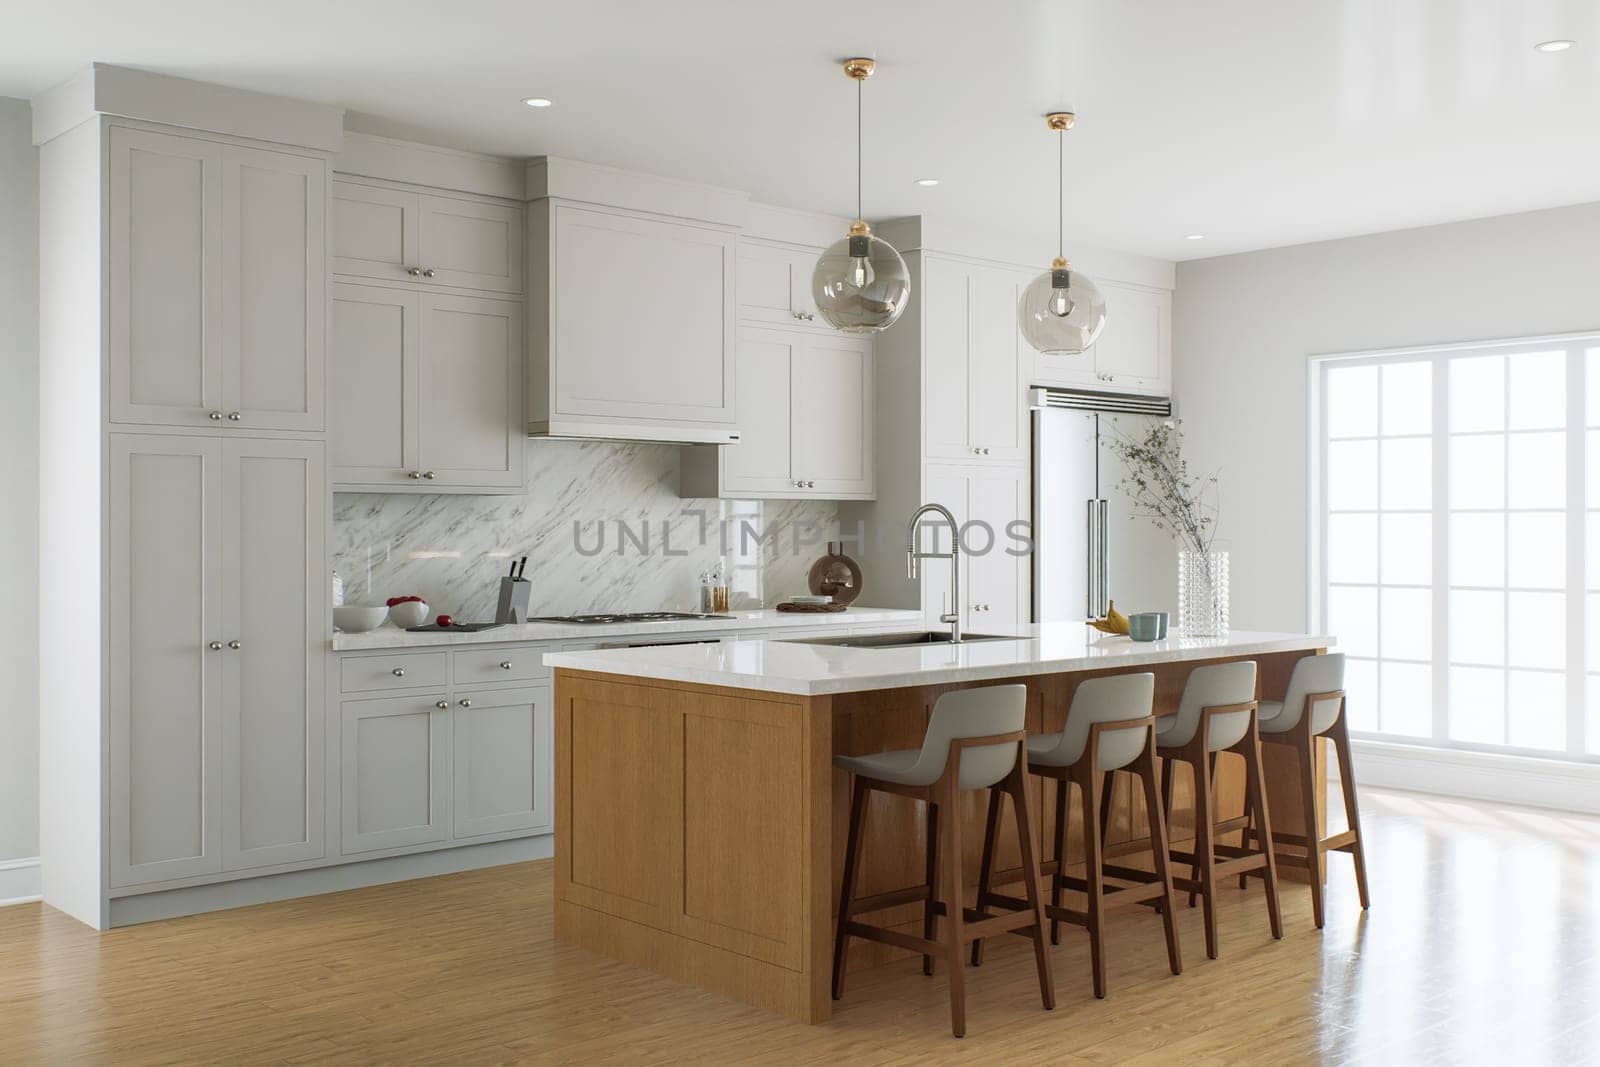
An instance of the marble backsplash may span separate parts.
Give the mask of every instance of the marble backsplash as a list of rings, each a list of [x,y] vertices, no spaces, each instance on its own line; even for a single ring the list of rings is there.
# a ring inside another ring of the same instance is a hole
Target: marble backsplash
[[[837,506],[831,502],[698,500],[678,497],[679,446],[581,441],[528,440],[524,443],[529,487],[525,494],[508,496],[335,493],[330,546],[331,565],[344,581],[348,603],[381,603],[390,596],[421,595],[435,612],[449,612],[464,620],[493,619],[500,578],[508,572],[511,559],[527,555],[534,616],[606,611],[699,610],[699,575],[723,560],[732,588],[732,608],[768,607],[790,595],[806,592],[806,573],[838,526]]]

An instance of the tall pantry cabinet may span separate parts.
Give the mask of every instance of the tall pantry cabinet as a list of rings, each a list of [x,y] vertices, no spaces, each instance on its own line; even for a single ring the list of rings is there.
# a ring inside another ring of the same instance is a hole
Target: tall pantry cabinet
[[[111,925],[114,899],[320,858],[326,852],[324,658],[327,617],[325,406],[329,165],[342,130],[337,110],[99,66],[34,103],[41,167],[41,572],[53,576],[41,606],[41,853],[45,900],[95,927]]]

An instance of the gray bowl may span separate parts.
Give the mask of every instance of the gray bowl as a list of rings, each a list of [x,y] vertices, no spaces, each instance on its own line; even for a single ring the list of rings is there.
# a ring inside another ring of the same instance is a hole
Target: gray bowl
[[[1146,612],[1129,615],[1129,636],[1133,641],[1149,642],[1163,639],[1167,636],[1168,622],[1168,614],[1164,612]]]

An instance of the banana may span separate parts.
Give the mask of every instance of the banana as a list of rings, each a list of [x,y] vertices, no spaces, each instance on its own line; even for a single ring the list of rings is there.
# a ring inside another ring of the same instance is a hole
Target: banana
[[[1090,620],[1089,625],[1101,632],[1109,634],[1124,635],[1129,634],[1129,622],[1127,617],[1115,609],[1113,601],[1108,601],[1108,610],[1106,618],[1102,620]]]

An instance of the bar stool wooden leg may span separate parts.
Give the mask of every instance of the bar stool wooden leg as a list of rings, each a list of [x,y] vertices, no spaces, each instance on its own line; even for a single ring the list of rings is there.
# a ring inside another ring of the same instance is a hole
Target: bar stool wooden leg
[[[943,860],[945,871],[945,890],[943,895],[948,934],[946,947],[952,1019],[952,1031],[955,1037],[964,1037],[966,1019],[965,1004],[963,947],[964,941],[961,828],[959,808],[958,774],[947,774],[948,779],[941,803],[947,806],[944,823]]]
[[[1353,835],[1353,840],[1348,847],[1353,859],[1360,903],[1364,911],[1370,906],[1362,836],[1358,809],[1345,710],[1342,701],[1340,711],[1332,727],[1326,732],[1335,745],[1338,760],[1341,785],[1349,830]]]
[[[1217,765],[1219,753],[1211,752],[1205,757],[1207,770],[1208,781],[1211,791],[1215,789]],[[1200,879],[1200,868],[1198,855],[1191,871],[1191,881],[1198,883]],[[1196,890],[1191,887],[1188,899],[1188,906],[1193,909],[1196,905]],[[1197,763],[1193,765],[1197,783],[1200,776],[1202,764]]]
[[[851,907],[858,864],[860,841],[865,818],[868,786],[857,776],[853,784],[853,789],[835,944],[832,981],[832,998],[838,1000],[842,996],[849,937],[847,931],[851,918]]]
[[[1020,859],[1023,871],[1027,899],[1035,917],[1035,922],[1030,932],[1034,945],[1043,1008],[1053,1010],[1055,1003],[1053,981],[1044,934],[1044,912],[1037,874],[1038,868],[1034,852],[1026,793],[1026,778],[1020,758],[1018,768],[1014,773],[1010,787],[1019,843]]]
[[[1323,851],[1317,817],[1317,795],[1315,771],[1315,740],[1308,717],[1301,727],[1296,728],[1292,746],[1297,753],[1306,844],[1306,862],[1311,893],[1314,925],[1321,930],[1324,926]]]
[[[1247,766],[1246,770],[1247,794],[1263,846],[1262,851],[1265,862],[1264,874],[1271,932],[1274,939],[1282,939],[1283,931],[1278,891],[1277,869],[1269,813],[1267,805],[1259,737],[1256,720],[1252,714],[1248,733],[1240,743]],[[1308,835],[1314,849],[1318,848],[1313,810],[1313,822]]]
[[[931,799],[925,802],[926,814],[926,844],[925,881],[926,895],[924,901],[923,936],[925,940],[932,941],[936,933],[936,904],[938,897],[939,871],[939,807]],[[923,973],[927,976],[934,975],[934,957],[930,954],[923,954]]]
[[[1215,960],[1218,955],[1218,930],[1214,862],[1214,833],[1215,815],[1213,799],[1213,782],[1206,770],[1208,759],[1203,749],[1189,761],[1194,773],[1195,783],[1195,856],[1196,880],[1199,884],[1199,895],[1202,905],[1207,957]],[[1200,736],[1203,742],[1206,723],[1202,721]],[[1190,907],[1195,903],[1195,892],[1191,889]]]
[[[1162,912],[1171,972],[1175,975],[1181,974],[1182,969],[1180,944],[1176,927],[1175,898],[1170,871],[1169,845],[1166,826],[1156,778],[1157,770],[1153,751],[1148,749],[1138,765],[1141,769],[1138,775],[1144,786],[1150,839],[1152,844],[1154,870],[1163,885]]]
[[[1084,793],[1083,816],[1085,879],[1087,899],[1087,927],[1090,939],[1093,987],[1095,996],[1103,999],[1106,995],[1106,976],[1104,954],[1104,904],[1103,853],[1100,805],[1103,776],[1089,769],[1079,777],[1079,784]]]
[[[997,786],[989,791],[989,801],[986,819],[986,829],[981,857],[977,898],[974,905],[981,910],[986,906],[986,900],[991,888],[993,870],[994,852],[1002,814],[1003,794],[1001,788]],[[973,966],[981,966],[983,953],[983,939],[972,942],[971,961]]]
[[[1053,917],[1061,909],[1064,889],[1069,822],[1070,796],[1071,784],[1065,777],[1059,777],[1054,780],[1056,805],[1055,818],[1054,872],[1052,876],[1051,897],[1050,941],[1052,945],[1060,945],[1060,919]]]

